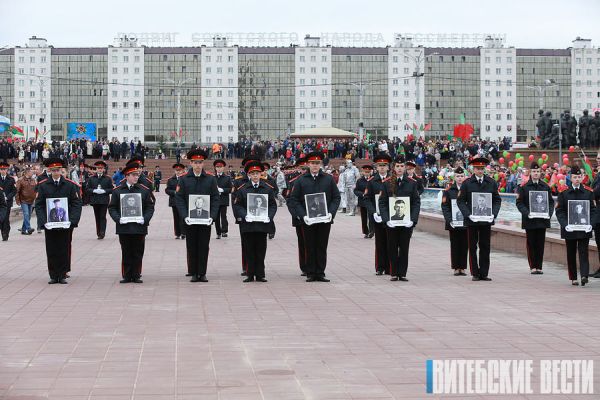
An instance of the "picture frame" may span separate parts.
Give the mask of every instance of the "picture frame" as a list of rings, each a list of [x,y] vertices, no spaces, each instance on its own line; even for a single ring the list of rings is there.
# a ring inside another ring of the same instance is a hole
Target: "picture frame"
[[[549,218],[549,205],[548,192],[544,191],[529,191],[529,213],[532,218]]]
[[[390,219],[389,221],[391,225],[396,226],[405,226],[409,225],[412,226],[411,215],[410,216],[411,204],[410,197],[388,197],[388,206]]]
[[[591,225],[590,214],[590,202],[587,200],[568,200],[568,225],[571,227],[573,231],[584,231]]]
[[[192,194],[188,196],[188,220],[190,225],[210,225],[210,195],[205,195]]]
[[[464,217],[458,206],[457,201],[456,199],[451,199],[451,204],[452,224],[456,227],[463,227],[464,225]]]
[[[68,198],[64,197],[53,197],[46,199],[46,221],[45,227],[49,229],[64,229],[69,228],[71,224],[69,220],[69,203]]]
[[[142,204],[142,200],[141,193],[120,193],[120,209],[121,215],[120,222],[124,224],[138,221],[143,217]]]
[[[321,223],[330,222],[328,207],[326,199],[326,196],[324,192],[319,192],[321,193],[305,194],[305,201],[306,213],[308,220],[312,223]]]
[[[492,208],[492,193],[474,192],[471,195],[471,212],[470,219],[476,222],[492,222],[494,218]]]
[[[254,221],[259,222],[265,222],[269,220],[268,211],[268,194],[252,193],[248,193],[247,196],[246,207],[247,215],[251,216]]]

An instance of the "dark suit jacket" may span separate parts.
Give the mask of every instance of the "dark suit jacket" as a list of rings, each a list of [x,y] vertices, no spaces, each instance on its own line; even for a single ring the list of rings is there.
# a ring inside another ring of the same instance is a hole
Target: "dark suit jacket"
[[[201,219],[207,219],[210,217],[208,211],[204,209],[198,210],[199,209],[194,209],[190,211],[190,218],[196,219],[200,218]]]

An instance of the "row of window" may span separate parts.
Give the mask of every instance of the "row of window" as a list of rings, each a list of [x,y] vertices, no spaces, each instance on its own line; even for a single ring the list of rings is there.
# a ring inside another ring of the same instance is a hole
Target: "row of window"
[[[591,97],[596,97],[600,98],[600,92],[596,92],[595,94],[592,92],[586,92],[586,97],[590,98]],[[581,98],[582,96],[582,92],[576,92],[576,98]]]
[[[513,63],[513,58],[511,57],[506,57],[505,60],[505,62],[509,64]],[[502,57],[495,57],[495,63],[500,64],[502,63]],[[487,63],[491,63],[491,57],[487,56],[485,57],[484,58],[484,62]]]
[[[212,125],[208,125],[204,126],[204,131],[207,132],[212,132]],[[222,132],[223,130],[223,125],[216,125],[215,127],[217,132]],[[234,132],[234,125],[228,125],[227,127],[227,131],[230,132]]]
[[[205,97],[212,97],[212,90],[205,90]],[[223,97],[223,90],[216,90],[216,97]],[[228,90],[227,93],[227,97],[234,97],[234,90]]]
[[[47,61],[47,57],[45,56],[40,56],[39,61],[39,63],[46,63]],[[29,58],[29,62],[33,64],[37,63],[36,62],[36,57],[34,56],[30,56]],[[18,58],[18,62],[21,63],[25,63],[25,57],[23,56],[19,56]]]
[[[304,101],[300,101],[302,102],[299,102],[299,108],[303,109],[306,108],[306,104]],[[310,102],[310,108],[317,108],[317,102]],[[323,108],[327,108],[328,106],[328,102],[325,101],[321,103],[321,107]]]
[[[128,67],[123,67],[122,70],[122,74],[125,75],[129,74],[130,68]],[[139,67],[135,67],[133,70],[134,75],[135,74],[139,74],[141,73],[141,69]],[[117,67],[112,67],[112,74],[119,74],[119,68]]]
[[[18,91],[18,98],[24,98],[25,96],[25,92],[23,91]],[[36,91],[29,91],[29,97],[32,98],[36,97]],[[45,97],[46,97],[47,93],[46,91],[41,91],[40,93],[42,98]]]
[[[484,119],[489,121],[490,119],[491,121],[491,114],[487,113],[484,115]],[[498,113],[496,114],[495,115],[495,119],[498,120],[502,120],[502,114]],[[512,120],[513,115],[511,114],[506,114],[506,120]]]
[[[495,75],[501,75],[502,73],[502,68],[495,68]],[[490,75],[491,73],[491,69],[486,67],[485,69],[484,67],[484,74],[486,75]],[[511,75],[513,74],[512,70],[513,72],[512,68],[506,68],[506,75]]]
[[[306,85],[306,79],[302,78],[300,79],[299,80],[299,84],[302,85]],[[317,85],[317,79],[310,79],[310,85]],[[324,85],[328,84],[328,79],[324,78],[322,79],[321,80],[321,84]]]
[[[118,63],[119,61],[119,57],[115,55],[114,54],[111,58],[112,63]],[[122,62],[127,63],[129,62],[130,58],[128,55],[126,55],[122,57]],[[135,56],[134,57],[134,62],[136,62],[136,63],[141,61],[141,56],[137,55]]]
[[[593,70],[591,69],[586,69],[585,71],[585,75],[590,76],[593,74]],[[577,69],[576,68],[575,73],[577,76],[581,76],[583,70],[579,69]],[[600,75],[600,69],[597,70],[597,75]]]
[[[502,97],[502,91],[495,91],[495,97]],[[484,97],[491,97],[491,92],[489,91],[485,91],[484,93]],[[506,91],[506,96],[508,97],[512,97],[512,91]]]
[[[212,119],[212,115],[211,113],[207,113],[204,115],[204,119],[206,120],[210,120]],[[217,113],[216,115],[216,119],[218,120],[222,120],[223,118],[223,114],[221,113]],[[229,120],[234,120],[234,114],[232,113],[228,113],[227,116]]]
[[[317,72],[317,67],[310,67],[310,73],[312,74],[316,74]],[[304,67],[299,67],[299,73],[301,74],[305,74],[306,72],[306,68]],[[328,68],[326,67],[322,67],[321,69],[321,73],[328,73]]]
[[[317,60],[317,56],[313,55],[311,56],[310,57],[310,62],[316,62]],[[306,58],[304,55],[300,55],[302,56],[299,56],[299,61],[302,62],[306,62]],[[328,57],[323,55],[322,57],[321,55],[321,62],[327,62]]]
[[[221,67],[216,67],[215,69],[215,73],[218,74],[223,74],[223,68]],[[229,74],[233,74],[235,69],[234,67],[228,67],[227,69],[227,73]],[[213,72],[212,67],[206,67],[205,69],[205,73],[210,74]]]
[[[581,64],[582,62],[582,58],[578,57],[575,58],[575,63],[577,64]],[[591,64],[593,63],[593,59],[591,58],[586,58],[586,64]],[[597,58],[596,61],[597,64],[600,64],[600,58]]]
[[[111,108],[114,109],[118,109],[119,107],[119,103],[117,102],[112,102],[111,104]],[[124,109],[128,109],[129,107],[129,102],[123,102],[122,104],[122,108]],[[133,104],[133,108],[135,109],[139,109],[140,107],[140,102],[134,102]]]
[[[121,117],[117,114],[113,113],[112,115],[111,113],[111,119],[117,121],[120,117],[122,120],[127,121],[129,120],[129,114],[127,113],[121,115]],[[133,119],[137,121],[138,120],[140,120],[140,114],[136,113],[134,114],[133,115]]]
[[[129,125],[123,125],[122,127],[121,125],[122,131],[123,132],[130,132]],[[138,132],[141,130],[140,127],[140,125],[133,125],[133,131]],[[111,131],[114,132],[118,132],[118,125],[112,125],[111,127]]]
[[[327,90],[322,90],[321,92],[321,96],[323,97],[327,97],[329,95],[329,91]],[[317,95],[317,90],[310,90],[310,97],[316,97]],[[304,90],[300,90],[299,93],[299,97],[306,97],[306,91]]]
[[[316,120],[317,118],[317,114],[315,113],[311,113],[309,114],[310,120]],[[327,120],[328,118],[328,114],[326,113],[322,113],[321,116],[321,120]],[[306,119],[306,114],[304,113],[299,113],[299,119],[302,120]]]
[[[129,91],[127,90],[123,90],[121,93],[121,97],[125,98],[129,97]],[[113,90],[111,93],[112,97],[114,98],[119,97],[119,91]],[[133,97],[140,97],[140,91],[137,90],[133,92]]]

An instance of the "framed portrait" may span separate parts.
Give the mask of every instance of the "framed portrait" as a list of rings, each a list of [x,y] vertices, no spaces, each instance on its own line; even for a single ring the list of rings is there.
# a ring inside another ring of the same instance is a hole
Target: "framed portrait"
[[[46,198],[46,210],[47,224],[49,228],[67,228],[70,226],[68,206],[68,198],[64,197],[58,198]]]
[[[192,224],[202,224],[206,225],[209,223],[210,215],[210,195],[188,195],[188,217]]]
[[[457,200],[455,199],[451,199],[451,204],[452,222],[455,227],[460,227],[464,226],[464,217],[457,204]]]
[[[475,221],[493,221],[492,204],[492,194],[488,193],[474,192],[471,199],[471,215]]]
[[[327,202],[325,193],[321,192],[322,193],[306,194],[305,197],[305,203],[307,215],[308,219],[314,223],[323,222],[329,222]]]
[[[549,207],[548,192],[544,191],[529,191],[529,209],[531,217],[540,218],[545,218],[549,217]]]
[[[590,216],[590,202],[587,200],[568,200],[568,224],[576,231],[581,231],[585,230],[588,225],[591,225]]]
[[[120,196],[120,203],[121,217],[122,223],[136,222],[141,218],[143,218],[141,193],[121,193]]]
[[[247,193],[247,215],[252,216],[255,221],[266,221],[268,218],[268,194]]]
[[[379,216],[380,214],[381,216],[379,206],[379,202],[380,194],[376,194],[375,196],[375,200],[376,212]]]
[[[406,224],[411,222],[411,218],[410,213],[411,208],[410,197],[389,197],[388,202],[390,220],[393,225],[400,226],[406,225]]]

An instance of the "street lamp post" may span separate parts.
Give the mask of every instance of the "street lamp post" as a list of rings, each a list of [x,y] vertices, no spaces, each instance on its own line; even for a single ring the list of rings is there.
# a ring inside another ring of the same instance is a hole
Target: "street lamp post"
[[[538,97],[539,105],[539,109],[543,111],[545,104],[545,93],[547,89],[554,88],[559,86],[554,79],[545,79],[543,85],[525,86],[526,88],[531,89],[535,91]]]
[[[424,76],[424,72],[421,72],[421,63],[429,57],[440,54],[436,52],[430,54],[426,56],[424,54],[424,49],[418,55],[414,56],[407,54],[404,55],[410,58],[415,62],[415,71],[413,72],[413,76],[415,79],[416,92],[415,95],[416,99],[415,108],[415,117],[417,126],[420,127],[421,125],[420,100],[420,78]]]
[[[182,136],[181,133],[181,90],[182,86],[188,82],[193,80],[193,78],[188,78],[184,80],[178,80],[176,81],[172,79],[163,79],[163,81],[173,84],[177,87],[177,112],[176,110],[177,116],[177,128],[176,134],[178,138],[178,144],[180,148]]]
[[[344,82],[357,88],[359,96],[359,135],[361,139],[364,131],[364,113],[363,109],[364,103],[364,95],[366,91],[367,87],[375,82],[364,82]]]

